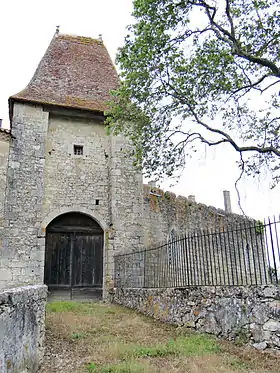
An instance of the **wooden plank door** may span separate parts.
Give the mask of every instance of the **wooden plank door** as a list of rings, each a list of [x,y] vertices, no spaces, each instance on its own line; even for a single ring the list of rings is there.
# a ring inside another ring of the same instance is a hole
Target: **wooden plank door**
[[[75,233],[73,245],[73,265],[72,269],[73,283],[72,282],[73,287],[93,287],[102,288],[103,272],[103,235],[96,235],[84,233]]]
[[[48,232],[46,239],[45,268],[45,278],[44,283],[52,287],[70,286],[71,268],[71,242],[72,238],[70,233],[60,233]]]

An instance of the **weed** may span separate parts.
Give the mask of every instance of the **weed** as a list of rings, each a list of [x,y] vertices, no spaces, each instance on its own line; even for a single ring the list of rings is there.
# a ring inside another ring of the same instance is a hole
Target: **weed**
[[[218,344],[213,337],[207,335],[201,334],[194,334],[183,337],[179,337],[175,340],[170,340],[168,343],[168,349],[174,352],[174,354],[179,355],[187,356],[194,355],[200,355],[217,353],[220,349]]]
[[[135,362],[127,362],[118,364],[104,366],[98,371],[101,373],[144,373],[147,371],[146,366]]]
[[[75,340],[78,339],[85,337],[86,337],[86,334],[84,333],[73,332],[71,335],[71,339]]]
[[[134,349],[133,354],[136,357],[150,357],[152,358],[157,357],[161,357],[173,354],[173,350],[169,349],[167,345],[156,345],[158,346],[144,347],[138,347]]]
[[[185,356],[198,355],[211,354],[219,352],[219,346],[215,339],[203,334],[196,335],[192,335],[179,337],[175,340],[171,339],[167,343],[163,344],[159,344],[150,346],[139,346],[132,348],[128,345],[121,355],[125,359],[132,356],[135,358],[147,357],[152,358],[159,357],[163,357],[171,355],[178,356]]]
[[[241,327],[235,330],[235,344],[238,346],[242,346],[248,343],[250,338],[249,333],[249,332],[246,328],[242,327]]]
[[[87,367],[87,371],[90,373],[94,373],[96,369],[96,367],[95,363],[92,362],[88,364]]]
[[[236,370],[247,370],[248,368],[248,367],[240,358],[236,357],[230,357],[227,363],[230,367]]]

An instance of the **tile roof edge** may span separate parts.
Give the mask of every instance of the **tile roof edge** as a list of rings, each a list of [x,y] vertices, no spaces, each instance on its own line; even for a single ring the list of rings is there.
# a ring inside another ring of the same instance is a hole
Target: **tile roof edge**
[[[86,111],[102,113],[105,114],[103,113],[107,110],[106,109],[102,110],[87,108],[86,108],[82,106],[70,104],[62,104],[44,101],[33,99],[28,98],[24,98],[17,96],[20,92],[19,93],[9,97],[9,103],[18,102],[28,103],[42,105],[47,105],[64,108],[71,109],[76,109]]]

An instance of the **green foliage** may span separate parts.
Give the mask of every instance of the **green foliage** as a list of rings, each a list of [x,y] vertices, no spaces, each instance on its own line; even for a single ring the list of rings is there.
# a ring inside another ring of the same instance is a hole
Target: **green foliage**
[[[255,228],[256,233],[262,234],[264,231],[264,225],[262,221],[261,220],[257,220],[259,221],[256,221]]]
[[[199,149],[199,144],[216,145],[228,143],[243,156],[248,174],[257,175],[263,166],[268,166],[273,173],[275,184],[280,180],[280,161],[279,139],[280,124],[279,115],[280,51],[279,47],[280,25],[280,12],[277,0],[220,0],[186,1],[164,0],[134,0],[134,14],[135,22],[129,26],[124,46],[120,49],[117,58],[122,80],[120,87],[113,94],[107,121],[110,131],[116,134],[121,132],[130,137],[136,148],[135,163],[143,167],[147,175],[171,176],[184,166],[187,158]],[[245,154],[253,155],[248,158]]]

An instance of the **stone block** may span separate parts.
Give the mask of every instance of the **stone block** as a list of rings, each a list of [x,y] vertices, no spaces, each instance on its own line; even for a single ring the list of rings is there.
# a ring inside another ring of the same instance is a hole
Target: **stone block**
[[[278,321],[272,320],[267,321],[263,326],[263,329],[267,331],[274,332],[280,332],[280,322]]]

